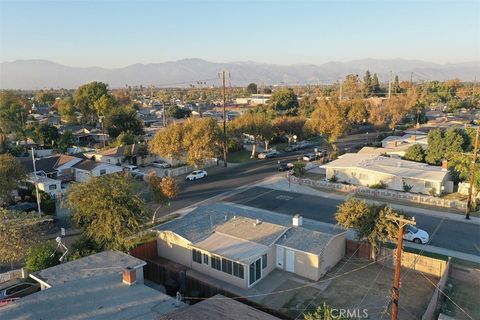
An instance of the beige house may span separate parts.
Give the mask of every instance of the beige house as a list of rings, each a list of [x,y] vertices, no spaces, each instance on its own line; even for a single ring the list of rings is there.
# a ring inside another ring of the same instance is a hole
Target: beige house
[[[388,189],[400,191],[405,191],[407,185],[411,192],[416,193],[429,194],[434,193],[438,195],[442,193],[449,193],[453,192],[453,182],[449,174],[446,162],[442,167],[438,166],[433,166],[426,164],[373,154],[357,153],[348,153],[343,155],[336,160],[320,166],[326,170],[326,179],[329,180],[335,177],[338,182],[343,182],[356,185],[369,186],[381,183],[384,183]]]
[[[219,279],[242,288],[250,288],[267,276],[275,267],[317,281],[345,255],[345,232],[333,226],[327,226],[312,220],[304,219],[299,215],[292,217],[264,210],[236,205],[220,203],[197,208],[188,214],[158,227],[158,236],[157,241],[158,255],[186,266],[210,277]]]

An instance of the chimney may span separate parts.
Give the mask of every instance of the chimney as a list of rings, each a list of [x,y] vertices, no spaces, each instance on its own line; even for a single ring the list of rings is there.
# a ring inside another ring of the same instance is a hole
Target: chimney
[[[443,160],[442,163],[442,171],[447,171],[448,169],[448,162],[447,160]]]
[[[411,138],[410,138],[412,142],[415,142],[416,140],[416,136],[414,135],[412,135]]]
[[[298,227],[303,225],[303,217],[299,214],[297,212],[297,214],[293,216],[292,221],[292,223],[294,227]]]
[[[132,285],[136,283],[136,270],[132,268],[128,267],[124,269],[122,275],[122,281],[123,283],[128,285]]]

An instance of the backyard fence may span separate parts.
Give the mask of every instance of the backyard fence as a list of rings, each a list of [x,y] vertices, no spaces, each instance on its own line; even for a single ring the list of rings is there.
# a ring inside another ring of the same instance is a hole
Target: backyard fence
[[[2,283],[15,279],[19,278],[23,278],[27,277],[27,274],[24,269],[18,269],[10,271],[4,273],[0,273],[0,283]]]
[[[445,270],[445,271],[441,277],[432,296],[425,312],[422,317],[422,320],[431,320],[435,319],[435,316],[437,312],[440,300],[443,294],[442,292],[445,288],[450,273],[451,267],[450,257]]]
[[[289,181],[295,184],[311,186],[330,190],[348,193],[371,198],[380,198],[388,200],[395,200],[401,202],[405,202],[442,207],[461,210],[465,210],[466,206],[466,202],[457,200],[452,200],[444,199],[432,196],[384,189],[372,189],[367,187],[354,185],[348,185],[340,183],[334,183],[323,180],[313,180],[306,178],[300,178],[292,176]]]

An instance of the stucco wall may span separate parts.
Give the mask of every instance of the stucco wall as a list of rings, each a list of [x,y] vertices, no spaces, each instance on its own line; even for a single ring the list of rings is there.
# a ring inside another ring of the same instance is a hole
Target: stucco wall
[[[165,258],[175,262],[179,263],[188,267],[191,267],[192,263],[192,259],[191,252],[189,248],[189,242],[183,239],[174,233],[169,231],[164,231],[159,233],[157,240],[157,247],[158,255]]]
[[[326,274],[330,270],[343,258],[345,254],[346,240],[346,233],[341,233],[333,238],[327,245],[324,251],[321,256],[320,261],[320,267],[318,271],[318,277],[320,278]]]
[[[282,246],[276,245],[284,250],[283,261],[283,268],[280,269],[287,271],[286,270],[287,249],[294,252],[294,273],[300,276],[311,279],[315,281],[319,279],[319,274],[318,272],[320,259],[318,255],[311,254]]]
[[[422,180],[409,178],[401,179],[403,178],[362,169],[360,168],[330,168],[326,167],[326,178],[329,179],[335,175],[339,182],[345,182],[356,185],[369,186],[382,182],[388,184],[388,189],[400,191],[404,191],[403,187],[403,183],[412,186],[411,192],[416,193],[429,194],[431,188],[425,188],[425,180]],[[438,181],[430,181],[438,194],[442,191],[441,188],[442,182]],[[369,176],[367,179],[360,179],[360,174]],[[449,180],[447,175],[443,182],[444,185]],[[443,192],[451,192],[448,186]]]
[[[239,287],[244,288],[248,287],[247,283],[248,275],[248,266],[243,264],[244,270],[244,279],[242,279],[233,275],[228,274],[219,270],[217,270],[211,267],[211,258],[209,254],[209,264],[203,263],[203,253],[202,255],[202,264],[197,263],[192,261],[191,265],[193,269],[198,271],[204,274],[226,282]]]

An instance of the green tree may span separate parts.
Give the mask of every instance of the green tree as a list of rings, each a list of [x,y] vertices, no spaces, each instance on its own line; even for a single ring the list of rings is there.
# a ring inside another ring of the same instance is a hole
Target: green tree
[[[336,218],[338,224],[345,228],[350,228],[356,230],[358,240],[366,239],[371,244],[373,248],[378,248],[380,244],[388,240],[395,241],[398,231],[398,227],[392,220],[388,218],[389,215],[398,216],[398,215],[391,207],[384,205],[378,205],[368,204],[364,201],[359,200],[354,198],[350,198],[338,207]]]
[[[7,154],[0,154],[0,204],[1,204],[10,200],[12,191],[18,187],[19,181],[23,180],[26,176],[26,171],[17,159],[10,154],[6,153]]]
[[[0,136],[2,136],[2,140],[6,140],[6,136],[11,133],[14,134],[17,139],[23,139],[25,146],[29,135],[27,123],[28,115],[26,104],[19,95],[12,91],[3,90],[5,91],[0,91]]]
[[[54,144],[58,145],[59,139],[60,136],[57,128],[48,124],[44,123],[44,124],[37,125],[34,130],[35,130],[35,135],[37,142],[41,144],[42,146],[46,146],[53,147]]]
[[[268,142],[272,137],[274,132],[271,121],[265,113],[257,112],[247,112],[236,118],[229,123],[229,130],[232,135],[241,138],[243,134],[247,134],[253,136],[254,142],[252,146],[252,151],[251,158],[254,158],[256,154],[256,144],[260,141],[264,141],[268,149]]]
[[[166,109],[166,116],[170,118],[181,119],[189,117],[191,114],[191,110],[186,108],[180,108],[179,106],[175,105],[171,106]]]
[[[35,96],[35,101],[40,104],[53,105],[55,101],[56,98],[54,93],[50,91],[47,91],[41,90],[37,92]]]
[[[180,159],[185,156],[184,152],[183,143],[183,139],[185,130],[183,126],[179,124],[172,123],[163,130],[159,131],[152,140],[149,145],[151,152],[167,158],[174,159]]]
[[[66,130],[61,134],[59,139],[58,142],[58,146],[61,151],[65,152],[68,148],[72,147],[75,143],[75,138],[72,132],[68,130]]]
[[[57,109],[61,117],[62,121],[68,124],[75,124],[77,120],[75,114],[74,102],[72,97],[70,96],[58,101],[56,104]]]
[[[25,258],[29,248],[36,243],[38,243],[39,237],[39,231],[36,222],[38,218],[35,214],[31,214],[23,212],[13,212],[0,207],[0,228],[0,263],[7,263],[11,264],[22,261]]]
[[[145,202],[138,194],[136,185],[131,177],[127,175],[115,174],[111,174],[105,176],[95,177],[86,182],[73,185],[68,193],[66,204],[72,213],[72,219],[78,226],[82,228],[86,237],[94,242],[100,248],[104,249],[109,248],[118,249],[122,249],[125,243],[127,237],[131,236],[136,232],[140,230],[141,225],[146,219]]]
[[[184,131],[182,144],[187,157],[187,163],[197,166],[201,165],[205,160],[217,157],[220,152],[222,137],[223,135],[216,121],[212,118],[202,118],[198,119],[190,119],[183,125]]]
[[[277,112],[284,112],[292,115],[296,114],[297,110],[299,106],[297,98],[292,89],[288,88],[283,88],[274,91],[270,98],[270,102],[269,103],[272,108]]]
[[[258,90],[257,84],[253,83],[250,83],[247,87],[246,89],[247,93],[252,94],[257,94]]]
[[[26,261],[26,269],[31,273],[39,271],[59,264],[60,263],[59,259],[62,255],[60,253],[55,251],[55,250],[48,241],[41,244],[33,247],[28,250]]]
[[[381,89],[378,77],[376,73],[375,72],[372,78],[371,87],[371,92],[376,95],[380,94],[381,93]]]
[[[115,138],[119,136],[123,132],[129,132],[134,135],[143,135],[143,125],[141,121],[138,117],[136,112],[133,108],[127,107],[119,107],[121,108],[116,108],[107,114],[104,120],[104,126],[110,137]]]
[[[118,104],[114,97],[108,94],[105,94],[93,102],[93,108],[98,116],[104,116],[106,115],[114,109]]]
[[[371,74],[369,70],[367,70],[363,79],[365,97],[369,97],[373,93],[372,82],[373,80]]]
[[[77,107],[82,114],[82,123],[85,123],[89,121],[94,121],[96,112],[95,111],[94,103],[98,100],[103,96],[108,94],[108,85],[104,83],[95,81],[80,86],[76,91],[74,100]]]
[[[468,137],[465,133],[465,130],[458,128],[451,127],[446,130],[443,141],[445,152],[445,158],[449,160],[457,153],[461,153],[465,150],[463,149],[468,147]]]
[[[154,202],[160,205],[154,212],[152,219],[153,224],[156,220],[156,214],[159,208],[163,206],[168,205],[170,201],[177,197],[179,190],[178,184],[174,178],[168,177],[161,178],[156,175],[155,171],[151,171],[147,176],[146,180],[151,194]]]
[[[425,152],[422,147],[418,144],[414,144],[408,148],[403,158],[403,159],[413,161],[420,162],[424,162],[425,160]]]
[[[445,156],[445,147],[443,139],[443,132],[439,129],[435,129],[430,131],[429,132],[427,138],[428,142],[428,146],[427,153],[425,159],[426,162],[433,165],[439,164]]]

